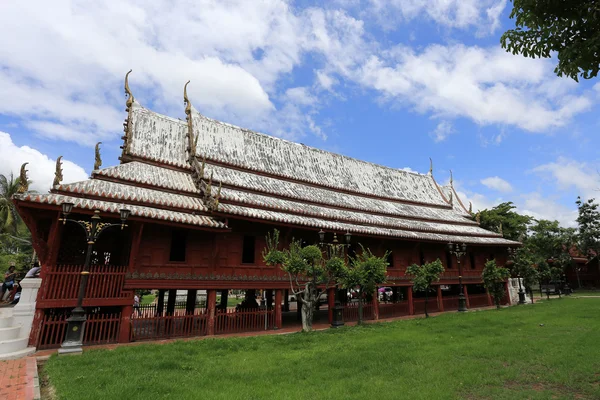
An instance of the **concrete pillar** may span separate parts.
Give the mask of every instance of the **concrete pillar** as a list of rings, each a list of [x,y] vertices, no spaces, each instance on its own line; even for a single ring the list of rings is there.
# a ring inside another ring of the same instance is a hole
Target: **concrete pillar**
[[[275,329],[281,329],[282,327],[282,304],[283,290],[279,289],[278,288],[275,292],[275,319],[274,324]]]
[[[40,278],[28,278],[20,281],[19,283],[22,288],[21,295],[19,301],[12,310],[12,314],[15,325],[20,324],[21,326],[18,336],[20,338],[30,338],[30,343],[35,346],[37,344],[37,340],[43,316],[43,310],[36,311],[36,302],[38,294],[42,281]],[[33,333],[33,343],[31,343],[31,337]],[[35,326],[35,330],[31,328]],[[35,319],[36,324],[33,323]]]
[[[207,330],[207,335],[215,335],[215,320],[216,298],[216,290],[210,288],[207,292],[207,309],[208,313]]]
[[[409,308],[409,315],[414,315],[414,310],[413,295],[413,291],[412,286],[408,286],[410,287],[407,287],[407,293]]]
[[[505,284],[506,295],[508,299],[508,305],[512,305],[511,299],[510,296],[509,285],[508,280]]]
[[[441,285],[437,285],[437,294],[438,308],[440,312],[444,312],[443,296],[441,288]]]

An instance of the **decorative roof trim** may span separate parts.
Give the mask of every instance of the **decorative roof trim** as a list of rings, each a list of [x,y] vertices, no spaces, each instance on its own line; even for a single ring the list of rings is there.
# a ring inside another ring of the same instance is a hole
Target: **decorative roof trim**
[[[133,71],[131,68],[126,74],[124,84],[124,90],[127,97],[126,104],[126,108],[127,116],[123,124],[124,134],[121,138],[123,141],[122,147],[121,145],[122,153],[119,160],[123,163],[130,153],[130,148],[132,137],[132,132],[133,128],[132,123],[132,115],[135,99],[129,87],[128,78],[129,74]]]

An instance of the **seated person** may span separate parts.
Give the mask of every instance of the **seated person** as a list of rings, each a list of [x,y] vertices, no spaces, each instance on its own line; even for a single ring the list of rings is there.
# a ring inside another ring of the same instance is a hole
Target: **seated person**
[[[6,291],[11,290],[12,290],[16,276],[15,270],[15,266],[11,265],[6,273],[5,272],[4,278],[4,282],[2,285],[0,293],[0,301],[3,301],[4,297]]]
[[[35,262],[32,267],[27,273],[25,276],[25,278],[38,278],[41,270],[41,268],[38,262]]]
[[[15,293],[11,293],[12,299],[13,300],[9,303],[12,305],[14,305],[18,303],[21,295],[22,289],[21,285],[17,283],[15,283],[14,288],[17,289],[12,291]],[[10,296],[9,299],[10,301]]]

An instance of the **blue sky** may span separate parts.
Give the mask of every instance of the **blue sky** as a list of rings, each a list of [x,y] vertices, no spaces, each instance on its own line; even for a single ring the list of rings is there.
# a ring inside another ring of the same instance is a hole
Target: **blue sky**
[[[182,88],[189,78],[189,95],[195,107],[209,117],[376,163],[426,173],[433,158],[435,178],[445,184],[452,168],[457,190],[465,202],[472,201],[476,210],[490,207],[502,201],[513,201],[521,210],[538,218],[558,219],[563,225],[574,225],[576,196],[595,197],[600,186],[598,141],[600,86],[598,79],[579,83],[553,75],[554,60],[533,60],[504,53],[499,44],[500,35],[514,24],[509,18],[511,2],[499,0],[336,0],[327,2],[268,0],[182,1],[174,8],[169,1],[135,1],[100,4],[77,2],[1,2],[0,7],[0,173],[17,172],[21,162],[29,161],[35,190],[44,191],[50,189],[56,156],[64,155],[65,181],[86,179],[93,164],[93,145],[101,140],[104,166],[117,165],[124,112],[123,76],[131,67],[130,85],[136,99],[145,107],[183,119]]]

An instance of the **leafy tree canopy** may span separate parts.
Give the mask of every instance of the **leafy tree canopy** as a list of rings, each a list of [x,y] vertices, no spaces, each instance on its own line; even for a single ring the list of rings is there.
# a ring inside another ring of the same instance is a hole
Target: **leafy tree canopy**
[[[514,54],[521,54],[526,57],[537,58],[550,58],[553,52],[557,52],[558,62],[554,72],[559,76],[565,75],[577,81],[579,76],[588,79],[597,77],[600,67],[600,3],[596,0],[513,0],[513,7],[510,17],[515,19],[516,28],[506,31],[501,38],[502,47]]]
[[[480,220],[480,225],[482,228],[496,232],[499,232],[501,225],[504,237],[510,240],[518,240],[527,234],[528,226],[534,218],[526,215],[522,215],[512,210],[516,209],[516,207],[512,202],[504,202],[489,210],[487,209],[479,212]]]
[[[578,209],[578,216],[577,221],[579,227],[577,237],[579,251],[584,255],[590,259],[596,257],[600,252],[600,212],[598,209],[598,205],[594,198],[583,202],[579,196],[576,202]]]
[[[406,271],[406,275],[412,276],[413,289],[417,291],[424,291],[426,295],[425,302],[425,314],[428,318],[427,306],[428,298],[428,293],[431,288],[432,283],[439,281],[441,274],[443,274],[444,270],[442,263],[439,259],[429,263],[427,263],[421,266],[414,264],[408,267]]]
[[[500,303],[505,293],[505,281],[510,276],[510,272],[507,268],[499,267],[496,264],[495,260],[488,260],[485,264],[482,277],[484,285],[489,292],[498,308],[500,307]]]

